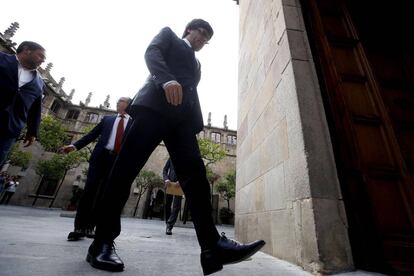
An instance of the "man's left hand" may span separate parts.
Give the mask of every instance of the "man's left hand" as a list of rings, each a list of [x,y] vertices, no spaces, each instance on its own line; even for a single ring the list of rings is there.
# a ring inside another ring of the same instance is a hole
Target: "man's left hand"
[[[24,142],[25,143],[27,143],[23,146],[26,147],[28,147],[33,144],[34,140],[35,142],[36,137],[31,135],[26,135]]]

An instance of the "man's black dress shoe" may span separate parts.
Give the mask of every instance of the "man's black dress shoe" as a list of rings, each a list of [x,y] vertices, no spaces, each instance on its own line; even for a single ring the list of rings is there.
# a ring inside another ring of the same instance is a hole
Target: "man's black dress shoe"
[[[89,238],[93,238],[91,239],[95,238],[95,233],[94,229],[87,229],[85,232],[86,237]]]
[[[116,253],[113,241],[109,243],[105,242],[98,242],[95,240],[89,248],[87,256],[86,261],[90,263],[91,266],[98,269],[117,272],[118,271],[124,271],[124,264]]]
[[[223,232],[221,236],[214,248],[207,250],[202,251],[200,258],[203,271],[204,275],[208,275],[216,272],[222,269],[224,265],[240,262],[247,259],[261,249],[266,243],[262,240],[258,240],[251,243],[246,244],[242,244],[236,241],[227,238]]]
[[[72,232],[70,232],[67,238],[68,241],[77,241],[85,237],[85,232],[84,230],[76,229]]]
[[[168,226],[166,228],[166,235],[172,235],[172,227]]]

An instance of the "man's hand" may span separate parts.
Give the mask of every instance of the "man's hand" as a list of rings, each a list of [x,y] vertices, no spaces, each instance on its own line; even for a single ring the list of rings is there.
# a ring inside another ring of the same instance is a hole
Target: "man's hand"
[[[178,82],[174,81],[171,81],[173,82],[167,84],[164,88],[166,97],[168,103],[175,106],[180,105],[182,102],[183,93],[182,91],[182,87]]]
[[[76,150],[76,147],[73,145],[69,145],[61,147],[58,151],[59,153],[63,153],[67,154],[71,152]]]
[[[26,134],[24,141],[24,143],[27,143],[23,146],[26,147],[28,147],[33,144],[34,140],[35,142],[36,137],[28,134]]]

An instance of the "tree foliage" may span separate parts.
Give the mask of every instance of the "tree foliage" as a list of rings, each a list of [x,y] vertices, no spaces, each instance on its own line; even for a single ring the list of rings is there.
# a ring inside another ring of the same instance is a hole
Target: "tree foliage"
[[[46,151],[55,152],[67,141],[68,137],[66,133],[66,129],[62,125],[60,122],[50,115],[45,115],[42,119],[39,130],[39,141],[40,143]]]
[[[227,201],[228,208],[230,209],[230,199],[235,197],[236,176],[236,172],[233,170],[226,175],[224,180],[220,181],[215,187],[216,191],[223,197],[223,199]]]
[[[22,167],[23,169],[27,169],[29,165],[32,155],[30,152],[26,152],[22,151],[18,148],[18,144],[14,144],[8,155],[7,159],[10,160],[10,164],[16,166]]]
[[[221,160],[226,156],[226,152],[222,147],[220,144],[214,143],[211,140],[203,138],[199,138],[198,141],[201,156],[205,162],[206,167],[209,167],[210,165],[215,163]]]
[[[160,176],[155,173],[155,172],[147,170],[141,170],[141,171],[135,180],[136,184],[137,189],[138,187],[138,192],[137,194],[138,196],[133,216],[135,216],[139,205],[140,200],[142,196],[146,191],[151,189],[154,186],[158,184],[162,184],[164,182],[163,181]]]
[[[37,164],[35,170],[38,175],[51,179],[55,179],[57,180],[62,178],[68,170],[78,167],[81,163],[87,161],[86,157],[86,153],[83,151],[76,151],[65,155],[59,154],[54,154],[51,159],[47,160],[40,160]]]

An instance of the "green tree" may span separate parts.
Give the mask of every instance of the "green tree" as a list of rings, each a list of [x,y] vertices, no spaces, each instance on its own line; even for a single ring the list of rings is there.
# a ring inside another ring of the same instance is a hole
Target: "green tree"
[[[68,171],[79,166],[83,162],[87,162],[87,152],[83,150],[79,151],[75,151],[65,155],[59,154],[54,154],[51,159],[47,160],[40,160],[37,164],[35,168],[36,173],[42,177],[53,180],[61,180],[55,192],[55,195],[50,204],[49,207],[52,207],[55,199],[62,185],[66,175]],[[36,193],[37,195],[40,190],[40,186],[39,186]]]
[[[220,144],[214,143],[211,140],[203,138],[198,138],[198,143],[200,151],[201,156],[204,161],[206,167],[207,173],[207,177],[211,185],[213,192],[214,190],[214,186],[215,182],[219,179],[219,175],[214,172],[210,166],[215,163],[221,160],[226,156],[226,152]]]
[[[68,136],[66,130],[62,125],[60,121],[49,115],[45,115],[42,119],[39,130],[39,141],[45,150],[51,152],[55,153],[50,160],[40,160],[36,166],[35,170],[37,174],[44,178],[55,180],[61,179],[55,192],[55,195],[48,207],[52,206],[57,195],[65,178],[67,171],[77,167],[83,162],[88,161],[88,149],[83,149],[79,151],[75,151],[65,155],[60,154],[56,154],[60,147],[64,145],[68,140]],[[39,185],[36,194],[38,194],[40,187]]]
[[[39,130],[39,141],[45,150],[51,152],[55,152],[67,141],[68,137],[66,130],[59,121],[49,115],[45,115],[42,119]]]
[[[229,210],[230,208],[230,200],[235,197],[236,176],[236,172],[233,170],[226,175],[224,180],[220,181],[216,186],[216,190],[223,198],[223,199],[227,201],[227,206]]]
[[[10,160],[10,164],[16,166],[22,167],[23,169],[27,169],[29,165],[32,155],[30,152],[26,152],[22,151],[18,148],[18,143],[14,144],[8,155],[7,159]]]
[[[226,152],[222,147],[220,144],[214,143],[211,140],[203,138],[199,138],[198,141],[201,156],[203,159],[205,163],[206,167],[208,167],[213,164],[221,160],[226,156]]]
[[[154,172],[152,171],[145,170],[141,170],[141,171],[135,180],[136,184],[136,186],[138,189],[138,196],[136,204],[133,215],[135,218],[139,203],[142,196],[147,190],[151,190],[153,186],[157,185],[158,184],[162,184],[163,182],[160,176]]]

